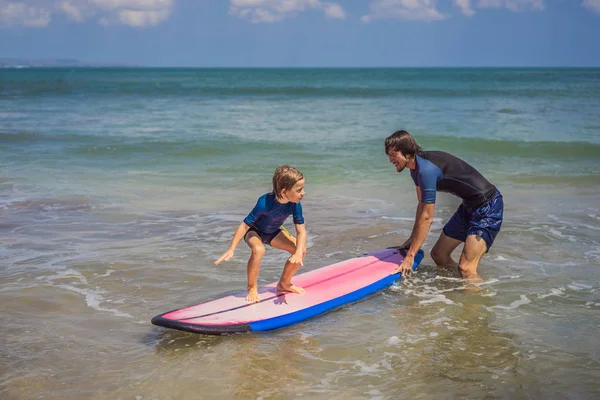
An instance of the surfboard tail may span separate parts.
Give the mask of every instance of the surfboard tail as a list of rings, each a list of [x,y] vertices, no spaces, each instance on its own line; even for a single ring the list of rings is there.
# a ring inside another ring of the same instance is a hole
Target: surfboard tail
[[[166,328],[200,334],[211,335],[227,335],[239,333],[245,333],[252,332],[252,327],[248,324],[215,325],[216,326],[194,324],[183,321],[170,319],[164,317],[166,313],[154,317],[150,322],[154,325]]]

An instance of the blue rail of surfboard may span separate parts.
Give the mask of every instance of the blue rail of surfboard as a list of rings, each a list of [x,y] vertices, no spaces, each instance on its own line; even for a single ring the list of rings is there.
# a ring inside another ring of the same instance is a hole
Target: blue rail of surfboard
[[[400,273],[396,274],[392,274],[376,282],[358,290],[320,304],[305,309],[281,316],[259,321],[248,323],[253,332],[272,330],[295,324],[307,319],[321,314],[327,311],[345,304],[355,301],[390,286],[401,277]],[[424,252],[420,249],[416,255],[412,270],[416,269],[424,257]]]

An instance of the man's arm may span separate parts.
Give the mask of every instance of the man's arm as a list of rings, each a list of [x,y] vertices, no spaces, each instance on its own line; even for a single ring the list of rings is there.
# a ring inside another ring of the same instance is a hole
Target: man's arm
[[[421,203],[422,196],[421,189],[417,185],[417,197],[419,201],[415,221],[410,240],[410,246],[402,263],[394,272],[395,273],[399,272],[403,273],[410,272],[412,268],[416,254],[421,247],[427,236],[433,221],[435,205],[434,203]]]
[[[419,187],[417,185],[416,190],[417,198],[418,202],[416,210],[415,221],[415,222],[412,229],[411,234],[407,240],[400,246],[400,248],[407,249],[409,248],[415,236],[416,227],[417,227],[416,221],[418,221],[419,220],[423,209],[423,205],[421,202],[422,197],[421,196],[421,192]]]

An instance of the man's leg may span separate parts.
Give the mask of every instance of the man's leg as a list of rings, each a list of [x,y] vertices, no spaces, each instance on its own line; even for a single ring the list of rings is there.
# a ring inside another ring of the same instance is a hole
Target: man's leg
[[[480,280],[477,271],[478,265],[482,257],[487,252],[487,245],[485,240],[481,236],[475,235],[469,235],[465,241],[465,245],[461,254],[458,270],[462,277],[474,280]]]
[[[501,227],[503,219],[503,198],[499,191],[497,191],[495,197],[489,202],[481,207],[471,214],[472,218],[469,222],[468,235],[465,241],[465,246],[461,255],[459,272],[463,277],[478,280],[480,279],[477,273],[478,265],[482,257],[489,249],[492,245]]]
[[[432,249],[430,253],[431,257],[438,266],[451,268],[455,271],[458,267],[458,264],[452,259],[451,255],[454,250],[462,243],[461,241],[450,237],[446,235],[442,232],[440,236]]]

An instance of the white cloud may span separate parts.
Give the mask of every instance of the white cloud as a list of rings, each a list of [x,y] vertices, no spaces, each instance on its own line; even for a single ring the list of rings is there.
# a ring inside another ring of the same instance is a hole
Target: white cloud
[[[335,3],[325,3],[324,7],[324,11],[327,17],[337,19],[345,19],[346,17],[345,13],[342,7],[339,5]]]
[[[585,8],[589,10],[598,14],[600,14],[600,0],[583,0],[582,5]]]
[[[254,23],[273,22],[279,21],[283,19],[287,16],[308,10],[322,10],[328,18],[345,19],[346,15],[342,7],[338,3],[324,2],[317,0],[230,0],[230,13],[244,19],[247,19]]]
[[[436,20],[442,20],[449,17],[436,10],[436,0],[373,0],[369,7],[371,12],[360,19],[364,22],[368,22],[379,19],[392,19],[415,20],[431,21]]]
[[[454,6],[460,9],[463,14],[467,16],[473,16],[475,13],[473,9],[471,7],[471,0],[454,0]]]
[[[529,11],[530,10],[536,11],[540,11],[544,10],[544,0],[479,0],[478,5],[479,8],[506,8],[512,11],[517,12]]]
[[[51,13],[43,8],[38,8],[34,6],[30,6],[22,2],[18,3],[16,2],[0,1],[0,24],[17,25],[29,27],[35,27],[39,28],[47,26],[51,20]]]
[[[167,19],[171,13],[175,0],[23,0],[19,1],[13,0],[0,0],[0,25],[12,25],[34,27],[44,27],[49,24],[53,16],[60,15],[76,22],[83,22],[87,20],[91,20],[104,24],[123,24],[136,27],[154,26]]]
[[[71,19],[77,22],[83,22],[85,19],[82,10],[81,10],[75,6],[74,6],[68,1],[64,1],[58,5],[58,10],[62,9],[63,12]]]
[[[168,17],[170,10],[123,10],[119,11],[119,20],[124,24],[136,27],[151,26],[157,25]]]

